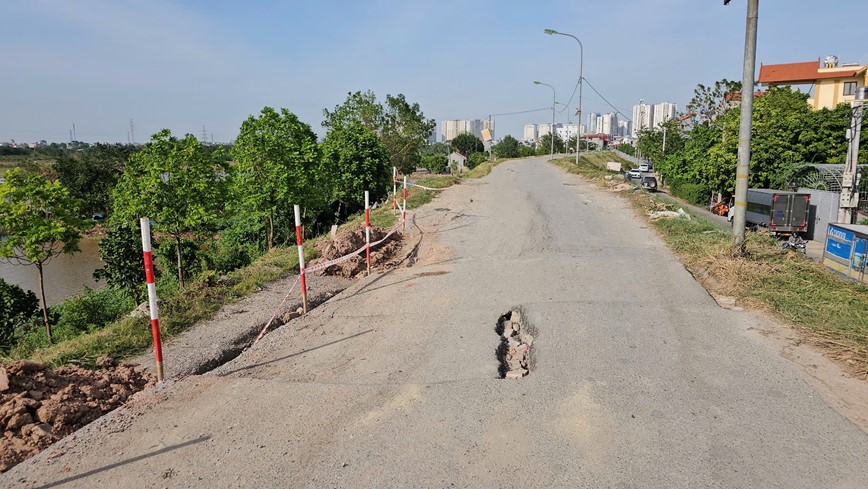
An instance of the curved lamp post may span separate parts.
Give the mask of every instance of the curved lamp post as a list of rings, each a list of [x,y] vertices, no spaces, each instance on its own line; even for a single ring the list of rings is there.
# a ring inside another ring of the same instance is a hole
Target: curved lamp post
[[[559,32],[553,29],[545,29],[544,32],[550,35],[561,35],[573,38],[577,41],[580,47],[580,61],[579,84],[579,94],[577,116],[578,116],[577,129],[576,163],[578,166],[579,160],[580,146],[581,132],[582,112],[581,108],[582,104],[583,72],[583,46],[580,40],[574,35]]]
[[[553,158],[554,140],[554,134],[555,114],[556,94],[555,89],[551,84],[544,83],[537,81],[532,82],[537,85],[542,85],[547,86],[551,89],[553,93],[552,116],[552,123],[550,127],[551,151],[551,155]]]

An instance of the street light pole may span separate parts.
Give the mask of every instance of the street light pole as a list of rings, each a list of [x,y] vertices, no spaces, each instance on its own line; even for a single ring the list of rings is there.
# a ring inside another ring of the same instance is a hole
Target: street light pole
[[[543,85],[547,86],[551,89],[553,93],[552,116],[552,123],[550,127],[551,151],[551,155],[553,158],[554,142],[554,136],[555,114],[556,94],[555,89],[551,84],[544,83],[537,81],[532,82],[537,85]]]
[[[580,60],[579,83],[579,94],[577,112],[577,134],[576,157],[576,165],[579,165],[580,143],[581,136],[582,106],[583,72],[583,46],[581,41],[574,35],[559,32],[553,29],[545,29],[544,32],[550,35],[561,35],[573,38],[577,41],[580,47]]]

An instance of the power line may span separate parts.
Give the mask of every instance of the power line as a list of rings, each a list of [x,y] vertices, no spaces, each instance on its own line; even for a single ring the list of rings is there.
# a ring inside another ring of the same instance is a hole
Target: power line
[[[579,79],[574,87],[573,91],[570,98],[566,104],[564,105],[564,109],[560,110],[556,111],[560,113],[561,113],[567,110],[568,109],[570,104],[574,97],[579,85],[582,78],[579,78]]]
[[[585,77],[584,79],[585,81],[597,95],[617,113],[624,117],[629,122],[633,123],[632,119],[627,116],[616,107],[607,100]]]
[[[522,111],[503,113],[494,114],[490,114],[489,117],[499,116],[514,115],[543,111],[546,111],[551,110],[551,107],[546,107],[544,108],[534,109]]]

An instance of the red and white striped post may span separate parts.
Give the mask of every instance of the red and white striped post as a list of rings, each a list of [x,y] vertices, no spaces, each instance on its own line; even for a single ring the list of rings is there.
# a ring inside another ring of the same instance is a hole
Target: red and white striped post
[[[151,322],[152,334],[153,338],[157,380],[162,383],[164,377],[162,349],[158,315],[158,311],[157,298],[155,286],[151,240],[150,219],[145,217],[140,219],[143,252]]]
[[[370,214],[369,195],[369,191],[364,191],[365,201],[365,222],[366,244],[366,254],[367,274],[370,275],[371,271],[370,239]]]
[[[393,166],[393,215],[396,215],[398,202],[397,201],[397,168]]]
[[[303,312],[305,315],[308,311],[307,291],[305,276],[305,272],[304,251],[301,224],[300,205],[294,205],[295,228],[297,241],[297,245],[299,257],[300,279],[302,299]]]
[[[407,194],[407,179],[406,174],[403,179],[403,195],[402,218],[402,234],[406,228],[406,216]]]

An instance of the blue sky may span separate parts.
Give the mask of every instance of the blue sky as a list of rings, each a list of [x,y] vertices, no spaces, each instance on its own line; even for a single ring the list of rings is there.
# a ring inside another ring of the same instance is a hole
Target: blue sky
[[[0,141],[67,141],[74,122],[79,140],[126,142],[130,119],[135,120],[135,137],[140,143],[164,126],[177,134],[206,132],[219,142],[233,139],[244,119],[266,105],[289,108],[323,137],[322,110],[340,104],[350,91],[371,89],[380,97],[400,93],[419,103],[427,117],[438,119],[485,118],[489,115],[551,106],[551,90],[532,84],[536,79],[554,85],[559,102],[567,101],[578,77],[578,44],[568,37],[544,35],[544,27],[577,35],[585,45],[584,77],[627,116],[640,97],[650,102],[673,101],[683,109],[697,83],[741,78],[746,0],[734,0],[725,8],[721,0],[584,0],[535,2],[502,0],[369,1],[74,1],[4,0],[0,48],[4,58],[0,81]],[[757,60],[768,64],[812,60],[834,53],[844,62],[868,61],[864,22],[868,17],[868,1],[849,0],[821,3],[804,0],[761,0]],[[549,121],[550,111],[496,118],[498,138],[508,133],[520,137],[524,123]],[[610,108],[585,86],[583,112],[610,112]],[[565,123],[567,111],[557,119]]]

